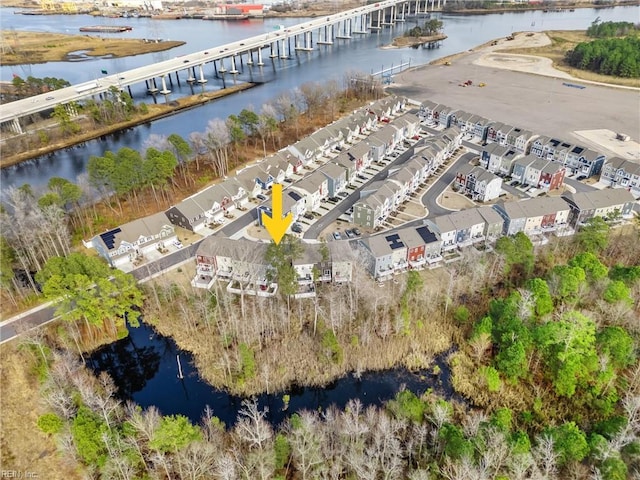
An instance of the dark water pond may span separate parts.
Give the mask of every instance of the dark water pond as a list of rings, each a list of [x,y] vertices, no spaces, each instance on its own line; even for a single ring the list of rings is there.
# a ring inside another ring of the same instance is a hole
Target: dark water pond
[[[144,408],[155,405],[164,415],[179,414],[185,415],[193,422],[199,422],[205,407],[209,406],[217,417],[228,426],[234,426],[243,398],[213,387],[202,380],[192,363],[192,355],[178,349],[173,339],[160,335],[149,325],[143,323],[137,328],[130,328],[128,337],[100,348],[86,361],[96,374],[105,371],[111,375],[119,389],[120,399],[132,400]],[[288,391],[257,396],[260,408],[268,407],[268,420],[276,426],[295,411],[324,409],[333,404],[342,409],[350,399],[358,398],[364,406],[381,405],[394,397],[399,390],[406,388],[419,396],[431,388],[445,397],[461,400],[453,391],[450,382],[450,372],[445,360],[447,353],[436,357],[435,363],[441,371],[437,376],[427,370],[415,372],[400,368],[364,373],[357,378],[352,373],[323,387],[291,387]],[[184,379],[178,378],[177,356],[179,356]],[[288,409],[284,409],[283,394],[290,395]]]

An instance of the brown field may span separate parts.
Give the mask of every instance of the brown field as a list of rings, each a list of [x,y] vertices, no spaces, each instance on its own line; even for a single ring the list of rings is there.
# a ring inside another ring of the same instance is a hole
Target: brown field
[[[38,417],[47,412],[39,393],[40,385],[34,374],[35,357],[24,349],[17,348],[17,341],[0,346],[0,383],[2,387],[0,395],[0,410],[3,414],[0,418],[0,464],[3,472],[15,471],[21,472],[24,479],[29,471],[35,479],[70,480],[80,479],[81,475],[75,470],[73,463],[61,457],[53,438],[43,433],[36,425]]]
[[[625,78],[599,74],[594,72],[574,68],[567,64],[564,59],[567,52],[573,49],[578,43],[591,41],[593,38],[587,36],[585,31],[550,31],[546,32],[552,43],[546,46],[529,48],[510,48],[503,50],[497,50],[515,54],[523,54],[540,56],[551,59],[555,68],[568,73],[574,77],[586,80],[611,84],[635,87],[640,87],[640,79],[634,78]]]
[[[120,39],[104,38],[88,35],[72,35],[52,33],[1,30],[0,35],[0,47],[3,53],[0,59],[0,65],[16,65],[28,63],[38,63],[67,60],[70,53],[78,51],[87,51],[86,54],[90,56],[103,56],[122,57],[167,50],[184,44],[185,42],[171,41],[147,42],[141,39]]]

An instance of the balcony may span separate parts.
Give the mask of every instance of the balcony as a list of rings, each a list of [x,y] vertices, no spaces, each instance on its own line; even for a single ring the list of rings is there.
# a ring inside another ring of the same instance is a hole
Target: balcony
[[[219,279],[224,280],[228,280],[232,277],[233,273],[233,270],[230,266],[228,269],[222,268],[218,269],[215,276]]]
[[[425,265],[427,261],[423,256],[421,256],[417,258],[419,259],[413,260],[409,260],[409,267],[412,269],[418,270],[424,268]]]
[[[199,273],[192,279],[191,284],[194,288],[200,288],[209,290],[213,285],[216,279],[216,276]]]
[[[304,285],[299,287],[298,291],[294,294],[292,296],[296,299],[311,298],[315,298],[316,296],[315,287],[312,283],[308,285]]]
[[[256,289],[256,295],[260,297],[270,297],[274,296],[277,292],[278,287],[277,283],[269,283],[264,279],[256,283],[257,288]]]

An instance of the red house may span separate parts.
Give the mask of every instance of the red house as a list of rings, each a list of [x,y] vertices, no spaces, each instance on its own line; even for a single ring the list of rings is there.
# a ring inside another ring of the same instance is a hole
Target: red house
[[[542,190],[549,191],[554,190],[559,188],[563,185],[566,172],[566,168],[561,164],[554,162],[550,162],[542,168],[540,177],[539,186]]]

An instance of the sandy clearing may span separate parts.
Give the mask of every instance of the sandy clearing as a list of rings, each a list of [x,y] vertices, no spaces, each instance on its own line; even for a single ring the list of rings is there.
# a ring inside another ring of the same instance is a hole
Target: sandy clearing
[[[624,141],[618,140],[616,137],[616,132],[606,129],[599,129],[595,130],[589,130],[575,131],[574,134],[586,140],[599,145],[605,149],[613,152],[622,158],[629,160],[640,162],[640,143],[634,140]],[[623,133],[627,132],[619,132]]]

